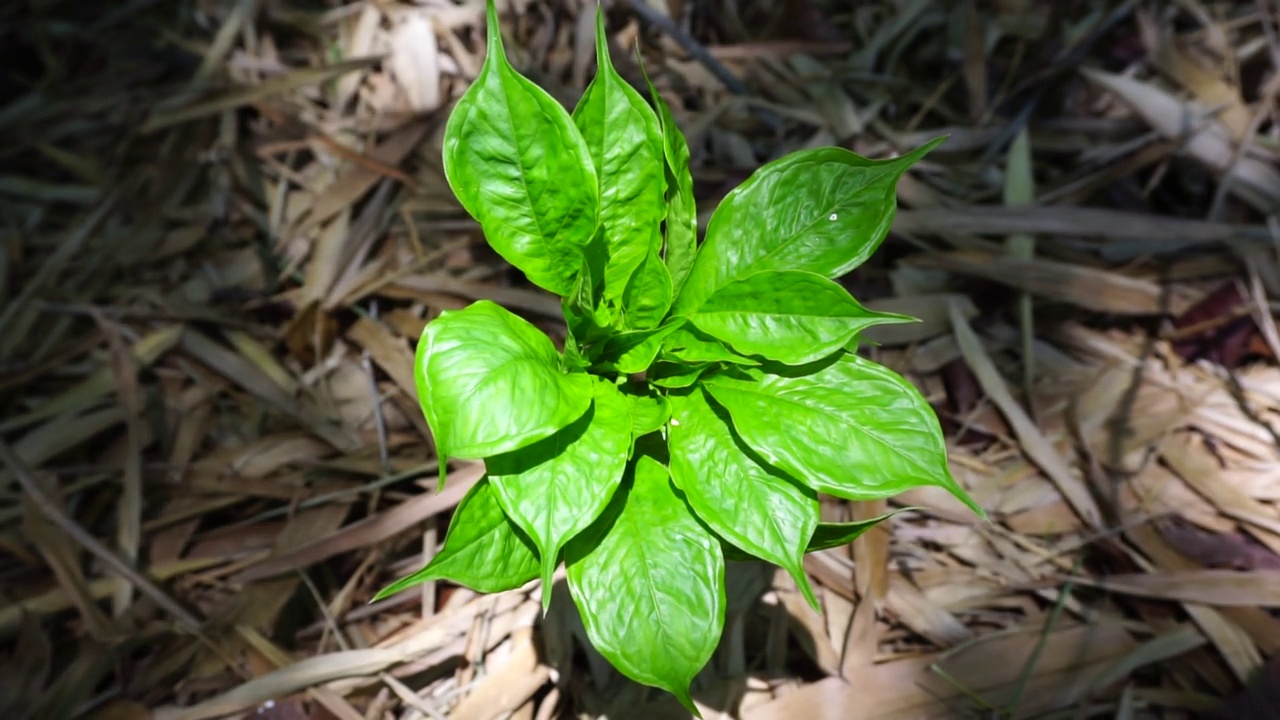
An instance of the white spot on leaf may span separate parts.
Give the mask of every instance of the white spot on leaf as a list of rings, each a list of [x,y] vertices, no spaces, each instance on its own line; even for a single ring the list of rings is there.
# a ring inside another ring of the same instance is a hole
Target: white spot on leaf
[[[669,421],[672,426],[679,426],[679,421],[673,418]]]
[[[829,217],[830,222],[831,221],[835,221],[839,218],[838,217],[837,213],[832,213]]]

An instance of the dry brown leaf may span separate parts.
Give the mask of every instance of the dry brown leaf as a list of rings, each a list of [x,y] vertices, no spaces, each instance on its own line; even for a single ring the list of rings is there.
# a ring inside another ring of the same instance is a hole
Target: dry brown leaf
[[[971,639],[973,632],[949,612],[934,603],[907,579],[895,574],[890,577],[890,585],[885,607],[904,624],[939,647],[945,649]]]
[[[314,197],[308,205],[304,228],[317,226],[328,221],[340,212],[348,208],[371,189],[379,181],[388,174],[383,168],[395,168],[415,149],[431,128],[431,123],[424,120],[410,122],[399,128],[368,153],[367,162],[355,164]]]
[[[387,326],[370,319],[361,318],[347,332],[348,338],[368,351],[371,357],[391,378],[402,391],[411,397],[416,396],[417,391],[414,379],[413,354],[401,338],[395,336]]]
[[[1207,107],[1182,101],[1154,85],[1129,77],[1087,69],[1081,71],[1085,76],[1121,97],[1135,108],[1146,122],[1168,139],[1184,142],[1187,152],[1210,168],[1220,173],[1230,172],[1233,191],[1263,212],[1272,212],[1280,203],[1280,171],[1267,162],[1251,157],[1238,157],[1229,133],[1220,122],[1212,118]]]
[[[193,357],[260,398],[303,425],[337,449],[350,451],[356,447],[356,441],[340,427],[320,415],[315,408],[290,396],[271,379],[270,375],[260,370],[249,360],[219,345],[201,333],[189,330],[182,338],[181,347]]]
[[[1175,292],[1172,296],[1156,283],[1093,267],[1086,267],[1040,258],[1024,258],[972,251],[919,255],[905,261],[919,266],[935,268],[1003,283],[1032,294],[1075,305],[1089,310],[1121,315],[1179,314],[1191,301]]]
[[[929,666],[938,662],[968,691],[996,704],[1009,699],[1039,637],[1039,633],[1024,632],[979,640],[958,653],[905,659],[877,665],[847,679],[829,678],[789,692],[773,702],[756,707],[742,720],[834,720],[847,718],[851,708],[873,708],[876,720],[950,720],[965,703],[962,691],[930,672]],[[1134,645],[1125,632],[1113,624],[1103,623],[1095,627],[1076,627],[1053,631],[1033,671],[1018,711],[1026,713],[1069,707],[1087,694],[1089,679],[1132,651]]]
[[[1272,571],[1241,572],[1228,570],[1205,569],[1161,572],[1157,574],[1130,574],[1112,575],[1097,579],[1081,578],[1077,582],[1113,592],[1160,599],[1175,600],[1225,607],[1280,607],[1280,572]]]
[[[439,493],[425,493],[402,503],[387,511],[359,521],[323,538],[315,539],[292,551],[269,559],[242,572],[235,580],[242,583],[273,576],[320,561],[337,554],[368,546],[387,539],[436,514],[453,508],[484,473],[483,463],[473,463],[449,473],[447,487]]]
[[[428,14],[430,10],[424,8],[402,14],[390,37],[391,55],[388,61],[392,74],[407,100],[408,109],[415,113],[423,113],[437,109],[441,103],[440,77],[441,73],[439,50],[434,26]]]
[[[517,643],[510,658],[498,668],[491,669],[490,674],[473,688],[470,694],[455,707],[450,714],[451,720],[499,720],[522,705],[550,679],[550,668],[540,663],[535,646],[528,638]]]
[[[929,234],[943,235],[947,233],[1005,235],[1016,234],[1049,235],[1099,240],[1141,242],[1147,244],[1146,251],[1152,253],[1171,252],[1184,249],[1189,245],[1216,243],[1232,244],[1247,240],[1250,235],[1245,229],[1229,224],[1110,209],[1048,205],[1044,206],[998,206],[903,209],[895,215],[894,230],[916,235]]]
[[[959,310],[953,307],[952,312],[953,329],[966,362],[974,372],[983,389],[1010,422],[1027,455],[1043,469],[1086,524],[1092,528],[1100,528],[1102,524],[1101,512],[1084,482],[1079,478],[1053,445],[1044,437],[1019,404],[1014,400],[998,370]]]
[[[1239,90],[1225,82],[1219,75],[1203,67],[1187,52],[1171,27],[1161,28],[1149,13],[1139,12],[1137,18],[1142,40],[1147,49],[1151,63],[1161,71],[1193,93],[1204,107],[1221,108],[1218,117],[1237,143],[1243,140],[1252,121],[1252,115],[1241,98]]]

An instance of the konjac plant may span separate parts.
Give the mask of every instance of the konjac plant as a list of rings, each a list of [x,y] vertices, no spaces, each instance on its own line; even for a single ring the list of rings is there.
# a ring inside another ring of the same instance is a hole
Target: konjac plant
[[[725,560],[764,560],[786,569],[809,602],[818,605],[802,565],[805,553],[848,543],[877,522],[821,523],[818,493],[856,501],[884,498],[923,484],[944,487],[980,515],[982,511],[949,474],[943,436],[936,416],[919,392],[901,376],[856,354],[860,333],[868,327],[912,318],[870,311],[833,280],[864,262],[885,238],[895,214],[897,179],[939,141],[892,160],[870,160],[835,146],[799,151],[762,167],[718,205],[699,244],[688,148],[667,106],[649,83],[650,103],[614,70],[597,10],[597,74],[572,113],[510,66],[505,56],[494,2],[487,4],[487,56],[480,74],[454,108],[444,135],[443,167],[452,189],[498,253],[533,283],[561,297],[568,334],[563,351],[532,324],[488,300],[442,314],[427,325],[416,350],[415,380],[443,469],[449,459],[484,460],[486,473],[459,503],[440,551],[425,568],[383,590],[379,598],[434,578],[490,593],[514,589],[541,577],[545,610],[554,573],[564,562],[568,587],[593,646],[626,676],[673,693],[691,712],[690,682],[713,654],[725,624]]]

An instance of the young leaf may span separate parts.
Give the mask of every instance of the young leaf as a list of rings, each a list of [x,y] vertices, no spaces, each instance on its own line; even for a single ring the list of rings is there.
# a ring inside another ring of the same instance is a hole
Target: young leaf
[[[740,353],[760,356],[790,365],[809,363],[828,356],[842,347],[867,327],[879,324],[913,322],[909,317],[872,311],[863,307],[839,284],[811,272],[768,270],[729,283],[714,293],[689,318],[691,323],[704,333],[727,343]]]
[[[630,278],[623,296],[623,306],[625,314],[625,323],[628,328],[647,329],[658,326],[665,317],[672,304],[672,281],[670,273],[659,257],[658,252],[661,240],[654,228],[654,245]]]
[[[637,91],[618,75],[611,62],[602,9],[597,7],[596,48],[598,71],[573,113],[573,120],[585,141],[598,178],[600,203],[600,222],[604,229],[609,258],[604,274],[604,295],[607,300],[620,298],[633,275],[653,246],[661,242],[655,235],[665,214],[662,135],[656,115]]]
[[[574,540],[565,548],[569,587],[593,646],[625,675],[643,684],[662,688],[674,694],[687,709],[696,713],[689,692],[690,682],[709,659],[719,641],[723,627],[726,601],[723,558],[718,539],[701,525],[671,485],[666,468],[648,455],[640,455],[630,469],[631,481],[622,486],[597,524]]]
[[[816,493],[760,462],[732,431],[726,413],[711,404],[700,388],[685,396],[669,396],[672,412],[668,433],[671,477],[697,515],[718,535],[750,554],[778,565],[789,572],[806,598],[816,609],[818,604],[803,568],[803,555],[819,519],[819,506]]]
[[[590,367],[591,361],[582,355],[575,340],[570,332],[566,342],[562,356],[562,370],[569,373],[586,372]]]
[[[441,579],[450,581],[483,593],[501,592],[517,588],[538,577],[539,559],[532,543],[503,513],[489,479],[485,477],[469,490],[456,509],[440,552],[421,570],[381,590],[372,600],[376,601],[427,581]]]
[[[911,508],[901,508],[867,520],[842,523],[819,523],[812,536],[807,546],[806,553],[844,546],[852,542],[866,532],[880,523]]]
[[[654,365],[649,381],[656,386],[668,389],[678,389],[690,387],[705,375],[713,371],[716,363],[706,362],[689,364],[679,363],[659,362]]]
[[[602,302],[602,280],[607,254],[604,244],[603,229],[598,229],[597,233],[584,249],[582,264],[570,294],[562,298],[561,304],[572,344],[579,350],[597,345],[612,334],[613,318],[608,304]]]
[[[750,381],[721,374],[705,382],[705,387],[729,412],[738,435],[768,462],[819,491],[853,500],[868,500],[891,496],[920,485],[942,486],[980,515],[984,512],[949,474],[944,438],[935,414],[915,387],[889,369],[856,356],[843,354],[819,367],[775,368],[775,373],[759,373]]]
[[[666,336],[679,329],[683,324],[684,320],[674,320],[656,329],[629,331],[618,333],[606,341],[602,354],[601,368],[623,374],[644,373],[653,362]]]
[[[487,4],[487,55],[479,75],[458,102],[447,123],[444,138],[443,167],[447,180],[464,208],[480,222],[487,240],[502,257],[526,274],[530,281],[562,297],[572,290],[584,247],[592,237],[599,220],[599,183],[589,149],[564,108],[545,91],[516,72],[506,60],[495,4],[490,0]]]
[[[901,157],[887,160],[870,160],[838,147],[821,148],[799,151],[763,166],[722,201],[709,222],[706,237],[673,309],[678,314],[693,313],[716,291],[731,282],[764,270],[802,270],[833,278],[850,271],[866,260],[885,238],[896,212],[896,183],[902,174],[940,142],[939,138]]]
[[[631,446],[632,424],[629,405],[617,387],[603,380],[596,380],[593,405],[583,417],[548,438],[509,453],[493,456],[486,460],[486,469],[501,506],[508,516],[532,538],[542,559],[542,578],[545,587],[550,588],[561,550],[569,540],[591,524],[605,508],[621,480]],[[544,609],[551,596],[549,591],[544,593]]]
[[[674,332],[664,340],[662,350],[664,359],[672,359],[691,364],[707,362],[721,362],[744,365],[759,365],[757,361],[742,356],[725,347],[722,343],[692,328],[685,326]]]
[[[630,407],[633,442],[640,437],[660,430],[667,422],[670,416],[671,410],[667,397],[654,393],[641,394],[633,392],[624,392]]]
[[[461,310],[445,312],[425,327],[416,352],[415,379],[423,412],[434,435],[440,457],[478,459],[513,450],[547,437],[583,415],[592,401],[591,378],[583,373],[564,373],[560,368],[560,359],[550,339],[531,324],[490,301],[481,300]]]
[[[666,164],[667,190],[666,194],[667,210],[664,260],[671,275],[673,291],[678,294],[693,264],[696,252],[697,232],[697,221],[693,183],[689,167],[690,155],[688,146],[675,121],[670,109],[644,71],[643,62],[639,63],[660,121]]]

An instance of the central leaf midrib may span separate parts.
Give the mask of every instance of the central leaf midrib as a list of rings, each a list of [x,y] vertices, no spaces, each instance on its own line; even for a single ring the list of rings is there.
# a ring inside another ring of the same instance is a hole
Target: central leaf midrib
[[[771,250],[743,269],[748,270],[762,262],[769,259],[799,239],[802,233],[821,224],[822,219],[829,218],[830,213],[838,211],[845,205],[837,202],[821,212],[810,222],[787,237]],[[849,190],[845,197],[847,202],[854,198],[875,179],[863,167],[865,180]],[[815,161],[805,163],[797,163],[796,167],[800,167],[805,164],[822,165],[841,164],[835,161]]]
[[[517,145],[516,166],[520,175],[520,185],[524,195],[538,234],[538,239],[550,258],[560,254],[556,246],[547,235],[542,225],[543,220],[534,203],[527,174],[527,168],[524,162],[524,148],[519,147],[518,134],[515,130],[515,117],[506,90],[506,84],[509,78],[499,73],[499,83],[502,88],[502,105],[507,117],[507,124],[513,139],[513,145]],[[539,99],[536,94],[530,91],[517,79],[513,80],[514,89],[523,93],[525,97],[533,102],[534,106],[541,109]],[[566,211],[563,215],[553,237],[558,238],[574,212]],[[554,261],[546,264],[554,273],[556,264]],[[509,65],[503,65],[509,70]]]
[[[665,647],[672,648],[671,635],[667,628],[667,614],[655,593],[656,584],[653,579],[644,541],[631,543],[640,558],[645,580],[645,588],[659,620],[659,634],[663,637]],[[619,520],[625,519],[631,527],[631,538],[639,538],[652,533],[645,531],[651,531],[657,529],[653,527],[645,528],[639,527],[639,522],[631,516],[637,514],[635,510],[628,514],[625,508]],[[671,525],[667,522],[666,527]]]
[[[708,311],[698,310],[693,314],[693,318],[701,317],[730,315],[731,316],[762,316],[784,318],[800,318],[838,321],[843,320],[856,320],[861,318],[849,315],[809,314],[804,314],[796,312],[779,312],[744,310],[716,310]]]

